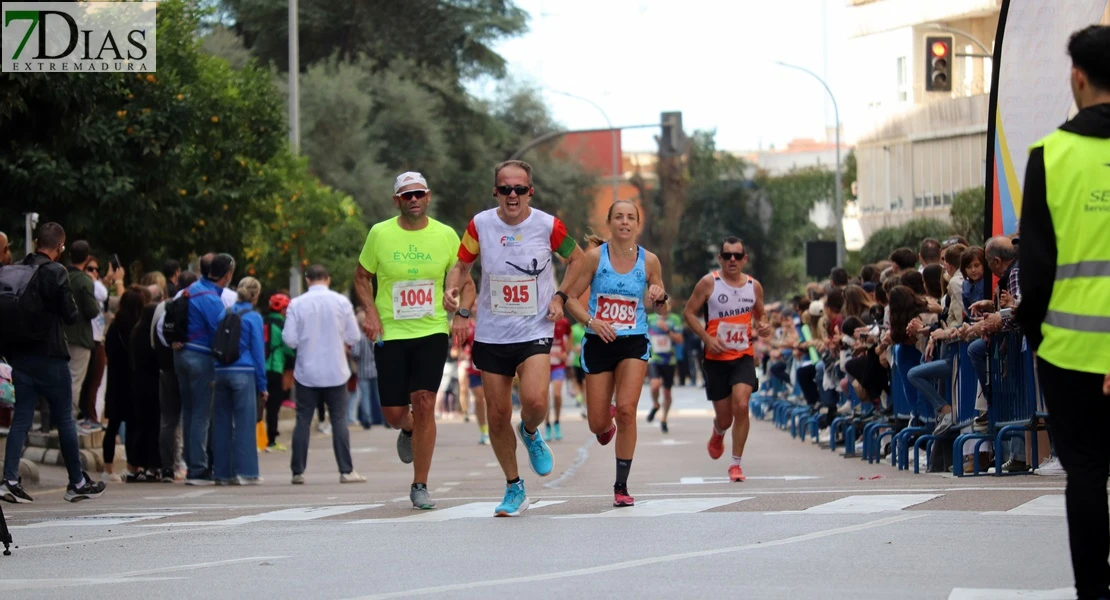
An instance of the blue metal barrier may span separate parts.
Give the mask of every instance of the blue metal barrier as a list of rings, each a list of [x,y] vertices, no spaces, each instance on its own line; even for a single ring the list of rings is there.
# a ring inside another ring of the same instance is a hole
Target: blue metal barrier
[[[907,382],[906,375],[909,369],[921,363],[921,354],[914,345],[896,344],[893,350],[894,359],[891,366],[891,377],[892,399],[895,419],[900,419],[912,422],[913,418],[925,424],[932,419],[923,418],[922,414],[933,415],[933,410],[923,413],[920,407],[920,400],[916,389]],[[891,444],[892,463],[900,470],[908,469],[910,439],[916,434],[932,432],[932,428],[921,425],[904,427],[894,435]]]
[[[938,387],[947,404],[953,407],[953,427],[958,429],[956,410],[954,398],[958,397],[954,390],[958,385],[957,364],[960,347],[959,342],[945,342],[941,346],[938,356],[943,360],[947,360],[951,368],[947,379]],[[926,433],[915,440],[913,448],[913,469],[915,474],[920,474],[920,453],[923,446],[927,455],[931,455],[931,450],[936,437],[933,433]]]
[[[989,368],[992,393],[990,411],[992,424],[997,430],[995,437],[995,476],[1032,473],[1032,471],[1012,473],[1002,473],[1003,444],[1007,439],[1019,436],[1024,437],[1027,431],[1036,431],[1033,422],[1036,415],[1039,389],[1036,385],[1035,369],[1031,350],[1020,330],[1012,330],[992,336],[991,345],[992,351],[989,356]],[[1032,441],[1034,463],[1037,455],[1037,442],[1035,434]],[[1034,469],[1039,465],[1033,464]]]

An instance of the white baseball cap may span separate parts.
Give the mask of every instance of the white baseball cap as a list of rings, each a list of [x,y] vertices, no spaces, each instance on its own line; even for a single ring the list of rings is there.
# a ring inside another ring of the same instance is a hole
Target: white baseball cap
[[[419,184],[423,186],[424,191],[428,191],[426,180],[422,174],[418,172],[410,172],[412,171],[403,173],[396,178],[394,185],[394,194],[395,196],[402,187],[414,184]],[[409,190],[413,192],[417,190]]]

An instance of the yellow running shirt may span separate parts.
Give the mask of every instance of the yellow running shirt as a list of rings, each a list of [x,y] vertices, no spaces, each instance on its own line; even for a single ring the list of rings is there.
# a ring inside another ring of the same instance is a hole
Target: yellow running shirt
[[[446,312],[442,305],[445,275],[455,264],[460,238],[449,226],[430,218],[426,227],[417,231],[407,231],[398,225],[398,217],[374,225],[368,234],[359,261],[362,267],[377,277],[375,289],[375,304],[381,317],[384,341],[417,338],[450,332]]]

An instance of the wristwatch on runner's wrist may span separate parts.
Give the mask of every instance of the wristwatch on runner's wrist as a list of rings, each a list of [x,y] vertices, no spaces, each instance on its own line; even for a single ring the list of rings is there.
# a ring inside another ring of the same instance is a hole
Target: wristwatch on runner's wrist
[[[556,291],[555,293],[555,297],[557,297],[561,298],[564,304],[567,302],[568,298],[567,294],[562,291]]]
[[[470,319],[472,315],[471,311],[465,308],[461,308],[456,311],[456,315],[461,317],[465,319]]]

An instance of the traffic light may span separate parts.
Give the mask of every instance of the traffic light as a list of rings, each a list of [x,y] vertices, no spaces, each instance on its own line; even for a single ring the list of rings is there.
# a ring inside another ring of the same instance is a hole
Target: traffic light
[[[925,71],[926,75],[925,86],[925,91],[942,91],[946,92],[952,90],[952,63],[954,48],[954,36],[928,36],[925,41],[926,66]]]
[[[657,138],[660,148],[660,156],[671,156],[680,155],[685,153],[685,137],[682,125],[682,111],[661,112],[661,135]]]

